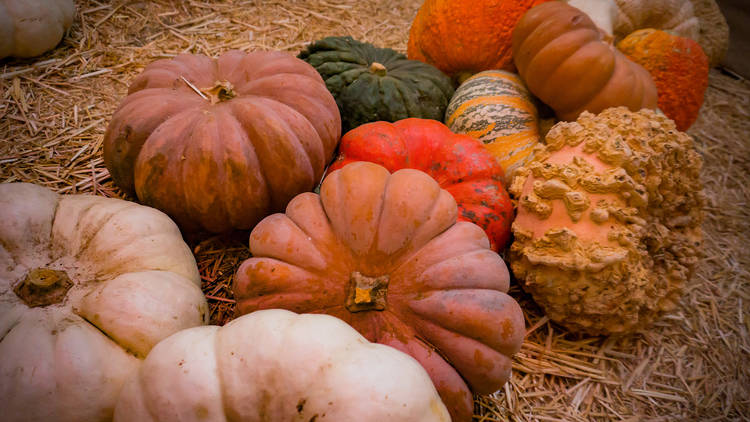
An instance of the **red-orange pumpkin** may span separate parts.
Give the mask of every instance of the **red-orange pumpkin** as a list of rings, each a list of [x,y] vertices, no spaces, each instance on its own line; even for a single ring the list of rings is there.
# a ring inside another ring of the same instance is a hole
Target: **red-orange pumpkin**
[[[142,201],[169,214],[186,230],[201,228],[213,232],[250,228],[271,212],[280,211],[296,194],[312,189],[323,174],[325,166],[331,159],[340,135],[341,125],[338,108],[317,71],[304,61],[282,52],[253,52],[229,51],[214,59],[199,55],[180,55],[170,60],[159,60],[149,65],[130,85],[128,95],[113,116],[104,138],[104,161],[116,184]]]
[[[478,393],[493,393],[508,380],[511,369],[511,356],[518,351],[525,333],[523,316],[519,305],[507,294],[509,275],[503,260],[491,250],[485,233],[473,223],[456,222],[457,208],[454,198],[425,173],[412,169],[403,169],[391,174],[383,167],[370,162],[357,162],[333,172],[324,179],[319,194],[301,193],[289,203],[285,214],[272,214],[256,226],[250,236],[250,247],[253,257],[242,264],[236,274],[234,287],[238,313],[243,314],[263,309],[280,308],[300,313],[325,313],[343,319],[371,341],[388,345],[412,355],[426,369],[455,422],[469,422],[473,412],[472,390]]]
[[[418,169],[430,175],[446,190],[452,194],[458,205],[459,220],[472,222],[483,228],[488,235],[492,249],[496,251],[504,249],[508,243],[513,215],[513,206],[503,184],[503,170],[498,160],[475,139],[465,135],[454,134],[444,125],[434,120],[411,118],[394,123],[376,122],[361,126],[345,134],[339,147],[340,154],[329,170],[335,170],[355,161],[370,161],[383,166],[391,172],[404,168]]]

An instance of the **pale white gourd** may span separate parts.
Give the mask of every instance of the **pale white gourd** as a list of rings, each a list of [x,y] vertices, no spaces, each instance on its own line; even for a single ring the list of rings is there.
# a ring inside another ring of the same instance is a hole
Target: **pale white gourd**
[[[115,410],[114,422],[268,421],[415,422],[450,421],[449,416],[426,372],[415,359],[393,348],[368,341],[346,323],[332,316],[317,314],[297,314],[284,310],[273,309],[246,314],[221,327],[213,326],[187,329],[168,338],[154,347],[135,377],[128,380]]]
[[[207,323],[208,308],[200,288],[200,280],[195,260],[175,224],[162,212],[127,201],[87,195],[60,195],[36,185],[24,183],[0,183],[0,396],[2,400],[0,419],[5,422],[25,421],[86,422],[111,420],[115,403],[124,382],[140,365],[142,359],[158,341],[182,329]]]
[[[39,55],[55,47],[61,40],[72,24],[75,14],[76,8],[73,0],[0,0],[0,59],[9,56],[25,58]]]
[[[607,35],[612,36],[615,23],[618,16],[618,7],[614,0],[566,0],[568,4],[585,12],[600,29],[604,31]]]

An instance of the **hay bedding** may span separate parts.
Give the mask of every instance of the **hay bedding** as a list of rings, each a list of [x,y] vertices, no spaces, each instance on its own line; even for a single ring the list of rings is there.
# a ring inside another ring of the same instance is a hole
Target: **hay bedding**
[[[525,309],[529,334],[515,360],[513,378],[499,393],[476,399],[476,421],[629,420],[750,420],[750,246],[750,214],[748,210],[750,162],[750,83],[713,70],[700,118],[690,130],[705,161],[703,173],[706,194],[705,257],[688,287],[680,308],[648,329],[622,338],[578,337],[551,323],[517,287],[511,291]],[[277,49],[296,53],[308,42],[329,35],[345,35],[404,52],[409,26],[421,0],[393,1],[314,0],[209,2],[189,1],[98,2],[78,1],[78,15],[71,31],[58,48],[36,59],[0,61],[0,182],[26,181],[43,185],[62,193],[89,193],[113,197],[124,197],[111,180],[101,158],[102,137],[110,116],[126,92],[127,82],[151,61],[185,52],[215,55],[229,49]],[[212,323],[225,323],[232,315],[234,303],[230,287],[234,269],[248,256],[246,232],[227,237],[188,239],[196,255],[211,309]]]

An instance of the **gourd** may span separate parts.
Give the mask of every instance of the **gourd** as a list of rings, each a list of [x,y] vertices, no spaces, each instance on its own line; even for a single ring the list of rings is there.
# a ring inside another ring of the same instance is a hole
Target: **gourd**
[[[74,0],[0,0],[0,59],[10,56],[24,58],[37,56],[55,47],[61,40],[73,22],[76,11]]]
[[[370,44],[357,41],[349,37],[328,37],[311,44],[297,56],[310,63],[321,75],[327,87],[336,100],[341,116],[344,133],[365,123],[377,121],[394,122],[408,117],[442,120],[446,107],[454,92],[452,81],[435,67],[416,60],[409,60],[402,54],[388,48],[377,48]]]
[[[598,335],[631,332],[644,327],[677,305],[686,281],[691,277],[700,256],[702,211],[704,200],[700,178],[701,159],[688,135],[676,130],[673,122],[661,114],[650,110],[632,112],[623,107],[607,109],[599,115],[583,113],[576,122],[561,122],[553,127],[531,164],[518,170],[509,191],[518,201],[517,216],[513,224],[514,239],[509,255],[513,273],[551,319],[573,331]]]
[[[605,38],[613,36],[613,29],[618,19],[619,11],[617,3],[613,0],[564,0],[570,5],[586,13],[596,26],[605,33]]]
[[[208,307],[200,288],[200,279],[194,258],[175,224],[160,211],[122,200],[84,195],[59,195],[39,186],[23,183],[0,183],[0,341],[0,395],[3,399],[2,421],[45,421],[70,422],[111,420],[115,402],[126,379],[139,368],[141,360],[158,341],[182,329],[207,323]]]
[[[104,137],[104,161],[115,183],[126,192],[136,195],[141,202],[166,212],[186,231],[226,232],[234,229],[249,229],[268,214],[282,209],[295,194],[312,189],[320,179],[340,137],[341,124],[337,106],[317,71],[305,62],[283,52],[253,52],[229,51],[214,59],[205,56],[185,54],[151,63],[130,84],[128,94],[113,116]]]
[[[614,27],[614,34],[618,42],[630,34],[638,30],[649,28],[667,31],[679,36],[699,40],[700,22],[696,16],[692,2],[688,0],[614,0],[619,12]]]
[[[126,385],[115,409],[114,422],[135,421],[139,422],[211,420],[264,421],[340,421],[449,422],[450,418],[427,374],[413,358],[392,348],[369,342],[342,321],[326,315],[299,315],[279,309],[257,312],[237,318],[224,326],[197,327],[181,331],[162,341],[151,352],[138,372]]]
[[[606,42],[597,27],[585,13],[563,2],[556,1],[542,4],[531,9],[522,17],[513,32],[514,61],[522,78],[532,93],[554,110],[558,118],[566,121],[575,120],[582,111],[597,113],[609,107],[625,106],[634,111],[644,108],[656,108],[657,92],[650,75],[645,69],[628,59],[612,45]]]
[[[477,73],[460,85],[448,106],[445,117],[445,124],[455,133],[466,134],[480,140],[487,150],[497,157],[506,176],[510,178],[515,169],[526,163],[532,156],[532,150],[539,141],[539,116],[533,98],[518,75],[500,70],[492,70]]]
[[[468,221],[476,224],[486,231],[492,250],[499,251],[505,249],[510,237],[510,227],[513,217],[513,206],[504,186],[503,171],[497,160],[472,138],[452,133],[445,125],[435,121],[423,119],[405,119],[395,123],[375,122],[358,127],[343,136],[339,148],[339,155],[327,171],[334,171],[352,162],[367,161],[382,165],[390,172],[406,168],[412,168],[425,172],[437,181],[441,188],[449,192],[458,203],[458,221]]]
[[[486,234],[475,224],[457,221],[456,200],[425,173],[412,169],[403,169],[390,174],[384,167],[368,162],[356,162],[330,173],[321,184],[320,194],[302,193],[290,201],[285,214],[272,214],[256,226],[250,234],[250,250],[253,257],[243,262],[235,275],[233,288],[239,315],[264,309],[279,308],[301,313],[325,313],[342,319],[371,341],[391,346],[411,355],[426,369],[455,422],[469,422],[474,409],[471,391],[484,394],[496,391],[509,379],[511,368],[511,356],[518,351],[525,333],[523,316],[519,305],[508,295],[509,277],[504,261],[490,249]]]
[[[496,69],[513,70],[511,43],[511,34],[520,17],[530,8],[547,0],[477,0],[472,1],[440,0],[426,0],[419,9],[410,29],[406,55],[411,59],[422,61],[433,65],[450,76],[461,81],[472,74],[485,70]]]
[[[658,91],[658,107],[668,117],[674,120],[678,130],[685,131],[694,123],[698,116],[708,84],[709,66],[708,60],[699,44],[691,39],[677,36],[660,30],[644,29],[630,34],[617,44],[617,48],[634,61],[650,72]]]

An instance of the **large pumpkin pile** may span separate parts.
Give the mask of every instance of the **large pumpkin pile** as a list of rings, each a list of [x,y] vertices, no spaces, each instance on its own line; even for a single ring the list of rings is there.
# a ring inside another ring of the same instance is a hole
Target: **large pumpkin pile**
[[[722,46],[703,53],[708,42],[691,2],[649,9],[626,2],[480,0],[471,3],[425,0],[413,23],[406,56],[340,35],[313,42],[299,53],[227,51],[214,57],[185,54],[151,63],[130,83],[128,93],[112,117],[103,140],[103,158],[117,186],[143,204],[88,196],[61,196],[35,185],[0,184],[0,394],[5,402],[3,420],[101,421],[258,420],[470,421],[473,413],[472,395],[496,392],[510,378],[512,361],[525,336],[523,311],[507,290],[516,280],[554,321],[575,332],[619,335],[643,328],[674,307],[701,254],[701,159],[685,131],[699,114],[709,66]],[[194,236],[248,229],[251,257],[238,267],[234,279],[238,318],[223,327],[206,326],[206,305],[193,256],[179,231]],[[60,6],[62,28],[50,27],[43,48],[51,47],[68,24],[69,6]],[[37,55],[41,50],[4,43],[0,54]],[[545,134],[542,118],[561,119]],[[663,15],[674,9],[681,13],[666,23]]]

